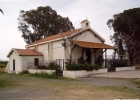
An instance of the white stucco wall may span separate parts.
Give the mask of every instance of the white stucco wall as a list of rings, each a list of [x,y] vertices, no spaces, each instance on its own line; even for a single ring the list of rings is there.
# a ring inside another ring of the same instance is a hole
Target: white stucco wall
[[[83,41],[91,42],[102,43],[101,39],[94,34],[94,33],[90,31],[87,31],[83,32],[83,33],[78,35],[73,38],[74,40]]]
[[[37,46],[37,51],[43,54],[43,60],[42,58],[43,62],[43,63],[47,63],[48,59],[49,61],[48,54],[48,43],[43,44]]]
[[[34,65],[34,58],[39,58],[39,61],[42,62],[43,58],[42,56],[19,56],[19,54],[18,53],[13,51],[9,58],[9,69],[6,71],[10,73],[13,72],[19,73],[25,70],[27,70],[29,61],[30,63],[30,65],[31,63],[33,67]],[[13,61],[15,58],[15,70],[13,70]]]
[[[9,62],[10,68],[9,72],[10,72],[14,71],[13,68],[13,60],[15,59],[15,72],[21,72],[22,70],[21,56],[18,56],[18,53],[13,51],[9,58]]]
[[[72,52],[72,57],[74,61],[74,59],[77,60],[81,57],[82,57],[82,48],[81,48],[77,46],[76,46]]]
[[[43,59],[43,57],[41,56],[23,56],[21,57],[22,59],[22,71],[27,70],[29,66],[30,67],[34,67],[34,60],[35,58],[39,58],[39,62],[42,63]]]
[[[60,59],[65,59],[65,55],[64,46],[62,46],[63,41],[61,40],[59,41],[52,42],[52,46],[53,56],[53,60]]]

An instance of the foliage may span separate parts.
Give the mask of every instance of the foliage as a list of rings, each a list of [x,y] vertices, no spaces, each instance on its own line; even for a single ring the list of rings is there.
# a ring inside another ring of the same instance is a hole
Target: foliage
[[[72,64],[67,64],[66,66],[66,70],[75,70],[75,68],[76,64],[74,63]]]
[[[72,63],[72,59],[70,58],[71,59],[66,59],[68,60],[64,63],[67,65],[71,64]]]
[[[0,60],[0,64],[7,64],[8,62],[9,61],[4,61]]]
[[[11,82],[4,79],[0,79],[0,88],[1,88],[12,85]]]
[[[2,68],[6,67],[6,66],[8,62],[9,61],[4,61],[0,60],[0,68]]]
[[[95,64],[100,65],[98,66],[102,66],[102,64],[104,61],[103,57],[101,56],[99,56],[95,62]]]
[[[127,67],[129,65],[127,64],[128,60],[125,60],[117,59],[115,60],[111,60],[107,62],[113,67]]]
[[[132,79],[131,81],[137,85],[137,88],[140,88],[140,79]]]
[[[25,70],[20,73],[21,74],[29,74],[28,70]]]
[[[118,50],[118,53],[119,54],[121,61],[124,54],[124,51],[122,43],[122,39],[119,39],[118,48],[119,52]]]
[[[78,63],[84,64],[86,62],[83,57],[81,57],[78,59]]]
[[[4,71],[0,71],[0,75],[1,75],[6,73]]]
[[[115,61],[113,66],[118,67],[127,67],[128,66],[126,62],[122,61]]]
[[[109,19],[107,23],[107,24],[110,29],[113,28],[114,32],[114,33],[111,37],[111,39],[115,44],[117,48],[118,46],[120,38],[122,41],[123,47],[125,47],[125,48],[128,52],[129,57],[130,61],[130,65],[134,65],[134,59],[139,53],[140,55],[140,44],[139,46],[140,38],[140,16],[139,18],[140,14],[140,8],[132,8],[134,9],[125,10],[124,12],[117,14],[116,13],[113,17],[113,19]]]
[[[6,81],[2,80],[0,80],[0,88],[3,87],[5,87]]]
[[[6,67],[6,64],[0,64],[0,68],[2,68]]]
[[[94,64],[94,69],[97,70],[102,68],[100,65]]]
[[[70,21],[68,17],[64,18],[62,16],[58,15],[56,11],[51,8],[50,6],[42,7],[41,6],[37,8],[38,9],[27,11],[21,10],[20,13],[18,20],[19,21],[18,30],[22,32],[22,36],[27,44],[34,42],[40,39],[44,38],[48,36],[54,35],[59,33],[69,31],[74,28],[71,21]]]
[[[45,73],[39,73],[41,74],[36,73],[34,74],[30,74],[30,76],[36,77],[43,78],[56,79],[64,79],[62,77],[58,76],[55,75],[55,73],[51,74]]]
[[[57,65],[56,64],[53,60],[52,62],[47,63],[47,67],[45,68],[55,70]]]
[[[99,65],[95,64],[90,64],[86,63],[82,64],[78,63],[78,64],[73,63],[73,64],[66,65],[66,70],[76,71],[77,70],[85,70],[89,71],[101,69],[101,67]]]

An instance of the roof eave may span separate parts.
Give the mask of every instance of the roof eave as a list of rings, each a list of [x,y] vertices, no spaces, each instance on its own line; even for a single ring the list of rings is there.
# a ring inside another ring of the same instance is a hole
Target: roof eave
[[[33,46],[37,46],[38,45],[47,43],[60,40],[64,38],[62,37],[60,38],[55,39],[42,42],[29,45],[26,45],[25,48],[32,47]]]
[[[12,53],[14,51],[18,53],[19,56],[20,54],[21,53],[17,52],[13,47],[7,55],[7,58],[8,56],[9,58]]]

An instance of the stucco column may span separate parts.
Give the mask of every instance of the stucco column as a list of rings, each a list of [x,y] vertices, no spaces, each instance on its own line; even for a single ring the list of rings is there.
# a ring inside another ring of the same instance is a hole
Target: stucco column
[[[49,62],[51,60],[53,60],[53,53],[52,42],[49,42],[48,47],[49,45],[48,49],[49,47],[48,52],[48,56],[49,54],[48,58]]]

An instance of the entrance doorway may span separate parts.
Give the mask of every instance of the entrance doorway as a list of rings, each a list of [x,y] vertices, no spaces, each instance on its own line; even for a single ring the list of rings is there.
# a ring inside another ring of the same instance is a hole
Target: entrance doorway
[[[39,58],[34,58],[34,66],[39,66]]]
[[[87,49],[86,52],[86,61],[89,63],[91,63],[91,53],[90,49]]]
[[[13,71],[15,71],[15,59],[13,59]]]

